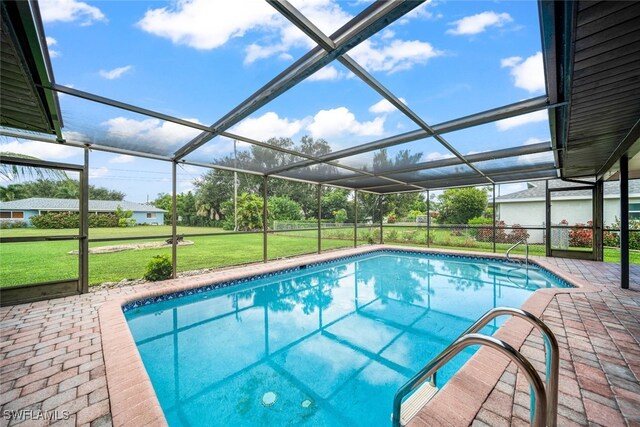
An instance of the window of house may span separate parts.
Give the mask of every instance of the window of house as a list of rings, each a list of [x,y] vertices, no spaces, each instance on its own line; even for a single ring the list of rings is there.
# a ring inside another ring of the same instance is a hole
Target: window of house
[[[13,212],[0,212],[0,219],[23,219],[24,217],[24,212],[20,211],[15,211]]]
[[[146,219],[155,219],[156,217],[156,213],[147,213],[146,217],[148,218]]]
[[[629,206],[629,218],[633,220],[640,220],[640,203],[630,203]]]

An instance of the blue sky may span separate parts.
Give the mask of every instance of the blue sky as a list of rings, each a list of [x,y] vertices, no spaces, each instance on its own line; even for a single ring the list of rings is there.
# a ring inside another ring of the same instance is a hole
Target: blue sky
[[[208,125],[214,122],[314,46],[309,38],[282,18],[264,1],[245,0],[241,2],[209,0],[175,1],[118,1],[40,0],[40,5],[57,83]],[[431,125],[543,94],[544,82],[536,1],[429,1],[349,53],[352,57]],[[326,139],[335,151],[418,128],[365,84],[336,61],[230,129],[234,133],[261,140],[275,136],[290,137],[297,141],[303,134]],[[198,134],[196,130],[62,95],[60,99],[65,123],[65,138],[101,142],[131,148],[141,146],[160,154],[170,154]],[[91,156],[91,183],[124,191],[130,201],[144,201],[170,189],[170,163],[95,152]],[[443,135],[460,153],[467,154],[550,140],[546,112],[539,113]],[[370,4],[365,1],[308,0],[291,2],[328,35]],[[46,159],[76,163],[82,162],[81,150],[49,144],[18,141],[2,137],[0,151],[19,151]],[[205,163],[231,152],[232,141],[218,137],[188,157]],[[424,161],[451,155],[432,138],[389,149],[392,153],[404,148],[421,153]],[[179,192],[192,188],[191,180],[203,171],[186,165],[179,176]],[[360,167],[370,164],[373,152],[344,160],[349,166]],[[541,161],[549,158],[541,155],[521,161]]]

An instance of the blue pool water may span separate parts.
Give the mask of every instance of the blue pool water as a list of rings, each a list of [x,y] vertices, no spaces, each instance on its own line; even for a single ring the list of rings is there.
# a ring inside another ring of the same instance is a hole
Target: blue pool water
[[[358,426],[388,426],[395,391],[488,309],[497,306],[519,306],[538,288],[569,286],[548,273],[534,267],[477,258],[449,257],[392,251],[377,251],[342,261],[327,263],[252,281],[234,286],[135,307],[138,303],[127,306],[125,316],[170,426],[255,426],[259,425]],[[438,387],[442,386],[474,352],[470,349],[454,359],[438,373]],[[492,333],[501,323],[493,323],[482,332]]]

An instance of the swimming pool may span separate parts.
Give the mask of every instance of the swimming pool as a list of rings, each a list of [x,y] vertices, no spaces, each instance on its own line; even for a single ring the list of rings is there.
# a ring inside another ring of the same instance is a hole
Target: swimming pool
[[[326,262],[216,286],[132,302],[124,306],[126,319],[169,425],[268,425],[359,426],[388,425],[393,396],[398,387],[442,350],[483,313],[495,306],[520,306],[535,289],[570,285],[538,267],[486,258],[469,258],[390,250],[381,250],[336,261]],[[469,351],[455,358],[438,373],[438,387],[442,386],[473,353]],[[492,333],[500,322],[487,326],[485,333]]]

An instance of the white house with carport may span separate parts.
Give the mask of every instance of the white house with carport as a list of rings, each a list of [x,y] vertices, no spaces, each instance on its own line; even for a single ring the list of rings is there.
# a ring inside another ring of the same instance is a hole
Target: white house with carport
[[[30,218],[36,215],[47,212],[79,212],[79,200],[75,199],[39,198],[28,198],[10,201],[0,202],[0,221],[24,221],[29,226],[31,225]],[[149,205],[126,201],[94,200],[89,200],[89,213],[114,213],[118,207],[125,211],[132,211],[136,224],[160,225],[164,223],[164,217],[165,211],[156,207]]]
[[[527,189],[501,196],[496,198],[496,219],[504,222],[507,226],[518,224],[524,227],[545,227],[545,216],[546,190],[544,181],[527,183]],[[553,225],[559,224],[561,220],[567,220],[571,226],[577,223],[585,224],[592,219],[592,207],[591,190],[569,190],[560,192],[554,192],[552,198],[551,221]],[[604,182],[604,213],[603,224],[610,227],[620,216],[620,202],[619,181]],[[629,180],[629,214],[630,220],[640,220],[640,180]],[[529,230],[529,243],[544,243],[544,230]],[[549,180],[549,189],[576,186],[574,184],[558,180]]]

